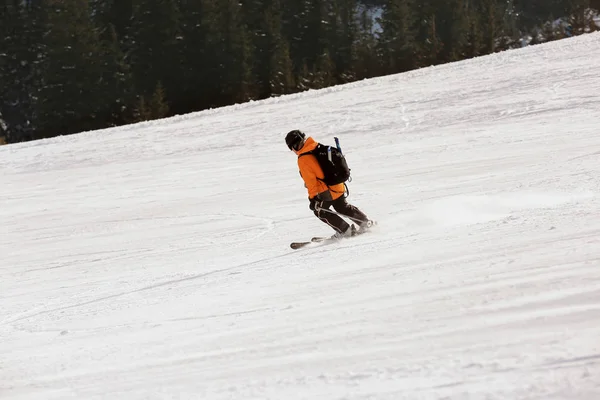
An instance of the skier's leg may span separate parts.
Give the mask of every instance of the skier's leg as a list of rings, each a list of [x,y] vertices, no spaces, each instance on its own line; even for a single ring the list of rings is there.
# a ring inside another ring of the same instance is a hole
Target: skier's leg
[[[368,217],[359,209],[356,206],[349,204],[344,196],[343,196],[331,202],[334,208],[338,213],[345,215],[349,217],[361,227],[369,221]]]
[[[326,211],[322,211],[322,209],[329,209],[332,203],[330,202],[322,202],[321,207],[314,210],[314,214],[322,221],[339,233],[346,232],[350,227],[348,223],[338,216]]]
[[[334,208],[338,213],[343,214],[351,218],[351,220],[357,224],[359,228],[359,233],[371,227],[375,223],[369,219],[366,214],[359,209],[355,206],[348,203],[345,197],[341,197],[332,204]]]

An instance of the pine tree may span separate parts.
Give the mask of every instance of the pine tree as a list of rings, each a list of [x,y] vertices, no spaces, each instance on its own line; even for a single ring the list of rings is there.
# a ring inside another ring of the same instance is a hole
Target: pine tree
[[[172,103],[172,108],[175,113],[185,113],[214,106],[216,104],[210,94],[210,72],[216,70],[215,61],[209,52],[207,44],[209,29],[205,16],[207,9],[206,0],[178,0],[178,6],[180,13],[180,29],[182,38],[180,63],[181,79],[184,83]]]
[[[23,88],[20,83],[24,77],[24,72],[20,65],[24,48],[24,44],[20,39],[24,32],[22,27],[25,21],[23,8],[20,1],[10,0],[2,0],[0,3],[0,93],[2,93],[0,100],[0,116],[1,120],[0,135],[3,138],[10,135],[9,129],[14,130],[19,124],[23,124],[28,117],[19,112],[20,107],[22,103],[22,96]]]
[[[134,111],[134,120],[138,122],[148,121],[153,119],[153,115],[150,107],[147,103],[145,95],[141,95],[137,101],[137,105]]]
[[[97,86],[96,97],[103,100],[102,102],[105,106],[104,116],[103,118],[105,126],[110,126],[119,125],[131,120],[135,98],[135,94],[133,84],[133,77],[130,66],[122,49],[117,35],[116,28],[110,25],[106,34],[102,35],[105,38],[100,40],[100,52],[98,56],[98,62],[101,63],[101,79]]]
[[[175,0],[144,0],[137,3],[134,7],[132,20],[129,46],[130,50],[130,64],[132,69],[136,93],[140,96],[151,97],[156,87],[156,82],[162,82],[168,95],[168,102],[171,103],[186,84],[182,79],[183,73],[180,62],[183,47],[180,26],[180,14]]]
[[[39,116],[39,124],[36,137],[47,137],[94,129],[104,126],[104,117],[106,113],[106,98],[102,92],[98,90],[106,73],[106,66],[100,62],[102,51],[98,34],[91,22],[87,0],[48,0],[48,31],[44,38],[47,54],[42,64],[42,85],[38,93],[39,101],[37,109]]]
[[[378,22],[382,28],[382,32],[379,37],[380,52],[383,58],[383,63],[387,73],[394,73],[406,71],[414,67],[414,60],[413,56],[414,52],[414,33],[411,27],[411,5],[408,0],[386,0],[382,15]]]
[[[212,59],[211,68],[207,73],[207,79],[211,79],[209,89],[217,105],[228,104],[243,102],[256,97],[256,89],[251,67],[253,63],[249,39],[246,27],[242,20],[241,7],[237,0],[207,0],[204,21],[208,29],[206,44],[208,49],[208,57]]]
[[[169,115],[169,107],[166,100],[166,94],[161,82],[157,82],[153,93],[148,101],[146,96],[141,95],[137,101],[137,105],[134,110],[133,114],[136,121],[140,122],[164,118]]]
[[[303,63],[301,68],[296,79],[296,89],[300,91],[305,91],[314,88],[314,82],[313,73],[309,69],[306,63]]]
[[[243,0],[240,12],[240,16],[245,29],[252,62],[249,66],[251,69],[258,98],[264,98],[270,96],[270,91],[272,48],[272,35],[280,22],[276,20],[278,17],[279,9],[273,6],[274,0]]]
[[[307,41],[306,44],[309,63],[315,71],[315,73],[329,75],[335,74],[335,70],[336,66],[331,57],[330,50],[335,47],[334,40],[335,32],[331,17],[335,12],[335,0],[311,0],[308,5],[306,24],[308,31],[306,37]],[[326,71],[322,68],[334,68],[330,71]]]
[[[152,97],[150,105],[151,115],[153,119],[158,119],[166,117],[169,113],[169,107],[166,100],[166,95],[165,90],[161,82],[158,82]]]
[[[415,35],[416,46],[415,63],[417,67],[427,66],[438,63],[438,56],[442,50],[443,44],[438,33],[436,18],[438,9],[435,0],[421,0],[412,3],[411,12]]]
[[[518,25],[523,32],[530,32],[536,29],[540,29],[545,23],[561,16],[565,16],[566,4],[569,0],[546,0],[542,1],[522,0],[512,0],[517,16]]]
[[[460,60],[465,58],[465,53],[468,47],[468,40],[470,27],[466,12],[467,8],[467,0],[447,0],[437,9],[436,16],[436,22],[437,32],[443,44],[442,48],[438,56],[438,60],[442,62],[451,62]]]
[[[242,10],[242,17],[246,30],[251,58],[250,66],[256,89],[256,97],[263,98],[288,93],[293,89],[293,75],[289,44],[282,32],[282,8],[279,0],[244,0]]]
[[[369,9],[363,8],[359,15],[359,21],[357,31],[357,38],[353,44],[354,50],[353,49],[354,58],[352,68],[356,79],[364,79],[380,75],[384,73],[381,69],[378,54],[377,40],[374,31],[373,18]]]
[[[506,43],[508,39],[507,37],[511,34],[508,23],[508,18],[510,14],[509,3],[504,0],[477,0],[474,5],[476,8],[481,22],[482,44],[482,53],[492,53],[497,51],[506,49],[505,45],[499,48],[498,45],[502,43]]]
[[[567,11],[568,16],[567,20],[570,26],[573,35],[578,35],[598,30],[598,28],[593,19],[595,13],[592,11],[593,7],[593,1],[589,0],[570,0],[567,6]],[[600,3],[595,6],[600,7]]]
[[[475,57],[481,55],[482,53],[484,37],[483,30],[483,19],[477,4],[474,1],[469,3],[466,11],[468,27],[467,44],[465,50],[465,56],[469,58]]]
[[[317,63],[315,67],[315,71],[313,77],[313,88],[324,88],[329,87],[337,83],[335,73],[335,64],[328,50],[325,50],[319,57]]]
[[[336,0],[333,4],[333,8],[328,15],[331,27],[330,31],[331,39],[327,44],[335,69],[335,82],[348,82],[356,79],[353,67],[353,63],[356,57],[354,45],[358,37],[358,22],[357,17],[359,9],[357,0]]]
[[[36,113],[37,93],[41,81],[39,63],[44,56],[44,49],[42,43],[46,20],[44,12],[39,1],[31,1],[24,3],[19,0],[0,0],[0,94],[0,112],[3,116],[4,133],[8,142],[16,142],[33,139],[37,118]]]
[[[294,66],[294,75],[299,78],[304,72],[309,55],[307,54],[305,42],[308,29],[306,25],[306,18],[307,14],[308,0],[281,0],[282,20],[282,32],[285,39],[289,44],[293,68]],[[302,86],[301,80],[297,79],[298,87]]]
[[[267,67],[269,84],[268,96],[274,96],[291,93],[294,89],[295,85],[295,80],[293,74],[293,67],[287,40],[282,36],[281,17],[281,12],[280,5],[278,0],[273,0],[269,8],[265,11],[264,18],[266,25],[266,36],[268,40],[266,51],[269,56],[269,62]]]
[[[335,71],[318,71],[319,66],[321,57],[335,46],[332,39],[334,37],[331,17],[334,13],[335,7],[334,0],[282,0],[283,10],[283,32],[290,45],[292,60],[298,78],[297,82],[300,90],[306,86],[301,80],[315,80],[310,75],[316,73],[331,73],[335,75]],[[335,68],[334,62],[326,64]]]
[[[102,39],[110,39],[112,35],[116,36],[120,44],[126,43],[127,35],[130,31],[132,18],[134,9],[134,0],[90,0],[90,7],[95,23],[100,28],[100,34]]]
[[[133,12],[133,0],[89,0],[92,19],[100,41],[100,52],[98,61],[103,67],[103,74],[97,90],[97,95],[106,98],[106,109],[104,114],[105,126],[113,126],[132,121],[136,101],[131,68],[127,59],[125,49],[129,41],[127,35],[129,31]]]

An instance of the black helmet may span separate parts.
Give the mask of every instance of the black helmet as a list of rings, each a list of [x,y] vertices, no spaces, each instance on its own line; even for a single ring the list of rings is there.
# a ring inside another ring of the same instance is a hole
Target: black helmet
[[[287,134],[285,139],[287,145],[290,150],[294,150],[297,151],[301,149],[303,144],[305,140],[305,134],[299,130],[292,130]]]

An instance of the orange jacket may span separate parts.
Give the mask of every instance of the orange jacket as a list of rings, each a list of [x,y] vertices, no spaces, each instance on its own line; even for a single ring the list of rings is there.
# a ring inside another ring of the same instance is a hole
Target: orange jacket
[[[331,186],[328,186],[319,179],[324,179],[324,174],[315,156],[311,155],[299,156],[315,149],[318,144],[312,137],[307,137],[303,147],[299,150],[294,152],[298,155],[298,166],[306,187],[308,191],[308,195],[311,199],[317,195],[323,193],[322,198],[326,199],[329,196],[325,192],[329,192],[331,195],[332,201],[342,196],[345,191],[344,183]]]

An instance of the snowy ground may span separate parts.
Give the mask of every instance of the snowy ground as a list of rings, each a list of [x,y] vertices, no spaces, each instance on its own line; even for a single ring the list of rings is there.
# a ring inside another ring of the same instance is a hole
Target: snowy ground
[[[0,148],[0,399],[349,399],[600,399],[600,33],[330,89],[126,127]],[[333,232],[311,215],[293,155],[286,148],[282,136],[297,127],[330,144],[338,135],[353,171],[350,200],[381,223],[375,232],[339,244],[295,252],[288,243]]]

